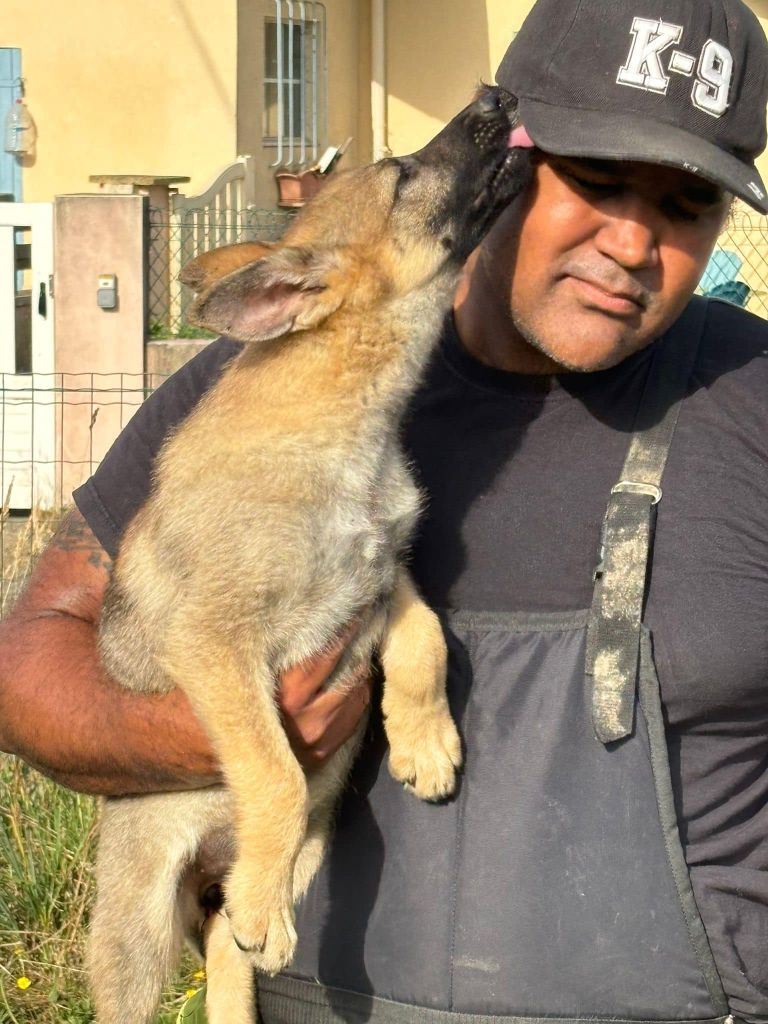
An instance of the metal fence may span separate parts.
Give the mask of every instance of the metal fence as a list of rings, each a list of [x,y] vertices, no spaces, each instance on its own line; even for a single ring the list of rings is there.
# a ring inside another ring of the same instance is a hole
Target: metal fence
[[[91,475],[122,428],[151,391],[144,374],[28,374],[20,384],[18,375],[0,375],[0,611],[0,616],[11,607],[37,555],[52,534],[64,508],[71,505],[71,492]]]
[[[737,203],[721,236],[702,280],[700,290],[707,294],[720,296],[746,308],[764,318],[768,318],[768,223],[765,217],[742,203]]]
[[[206,206],[169,215],[166,210],[150,208],[148,267],[148,293],[150,337],[201,336],[198,329],[189,329],[185,316],[193,293],[177,279],[181,269],[198,254],[224,245],[245,241],[275,241],[282,236],[297,210],[239,209],[219,209]]]

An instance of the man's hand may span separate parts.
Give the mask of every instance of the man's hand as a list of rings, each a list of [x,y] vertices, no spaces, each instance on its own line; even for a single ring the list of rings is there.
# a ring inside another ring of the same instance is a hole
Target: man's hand
[[[117,686],[104,672],[97,651],[97,627],[110,569],[110,560],[77,510],[69,512],[40,560],[12,614],[0,623],[0,749],[18,755],[59,782],[85,792],[112,795],[194,789],[222,782],[217,759],[184,694],[176,689],[166,694],[140,695]],[[341,654],[346,637],[331,650],[284,675],[279,698],[287,732],[302,765],[317,767],[352,734],[367,704],[369,689],[364,680],[350,693],[323,692],[322,685]]]
[[[310,770],[321,766],[353,733],[370,701],[371,693],[371,672],[360,672],[353,684],[341,690],[324,690],[325,683],[355,631],[356,625],[345,632],[328,650],[282,674],[278,699],[286,733],[297,758],[304,768]]]

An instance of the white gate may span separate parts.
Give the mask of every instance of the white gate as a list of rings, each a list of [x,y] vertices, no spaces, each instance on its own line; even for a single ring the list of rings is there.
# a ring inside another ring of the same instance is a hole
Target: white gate
[[[56,402],[54,366],[54,314],[51,290],[53,279],[53,206],[49,203],[0,203],[0,503],[6,508],[17,510],[53,507],[55,494]]]

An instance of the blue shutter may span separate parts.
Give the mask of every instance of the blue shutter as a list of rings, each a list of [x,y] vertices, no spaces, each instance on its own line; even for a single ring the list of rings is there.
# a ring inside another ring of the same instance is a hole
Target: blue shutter
[[[9,110],[20,94],[19,80],[21,75],[21,51],[17,48],[0,48],[0,193],[11,193],[17,202],[22,200],[22,188],[21,165],[18,159],[13,155],[4,151],[4,134],[5,120]]]

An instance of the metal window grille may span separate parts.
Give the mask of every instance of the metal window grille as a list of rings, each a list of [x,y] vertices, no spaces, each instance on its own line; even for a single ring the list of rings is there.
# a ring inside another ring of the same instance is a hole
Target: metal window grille
[[[327,70],[325,50],[325,6],[315,0],[275,0],[275,17],[265,20],[264,53],[264,142],[276,145],[277,151],[273,167],[300,167],[316,161],[327,140]]]

